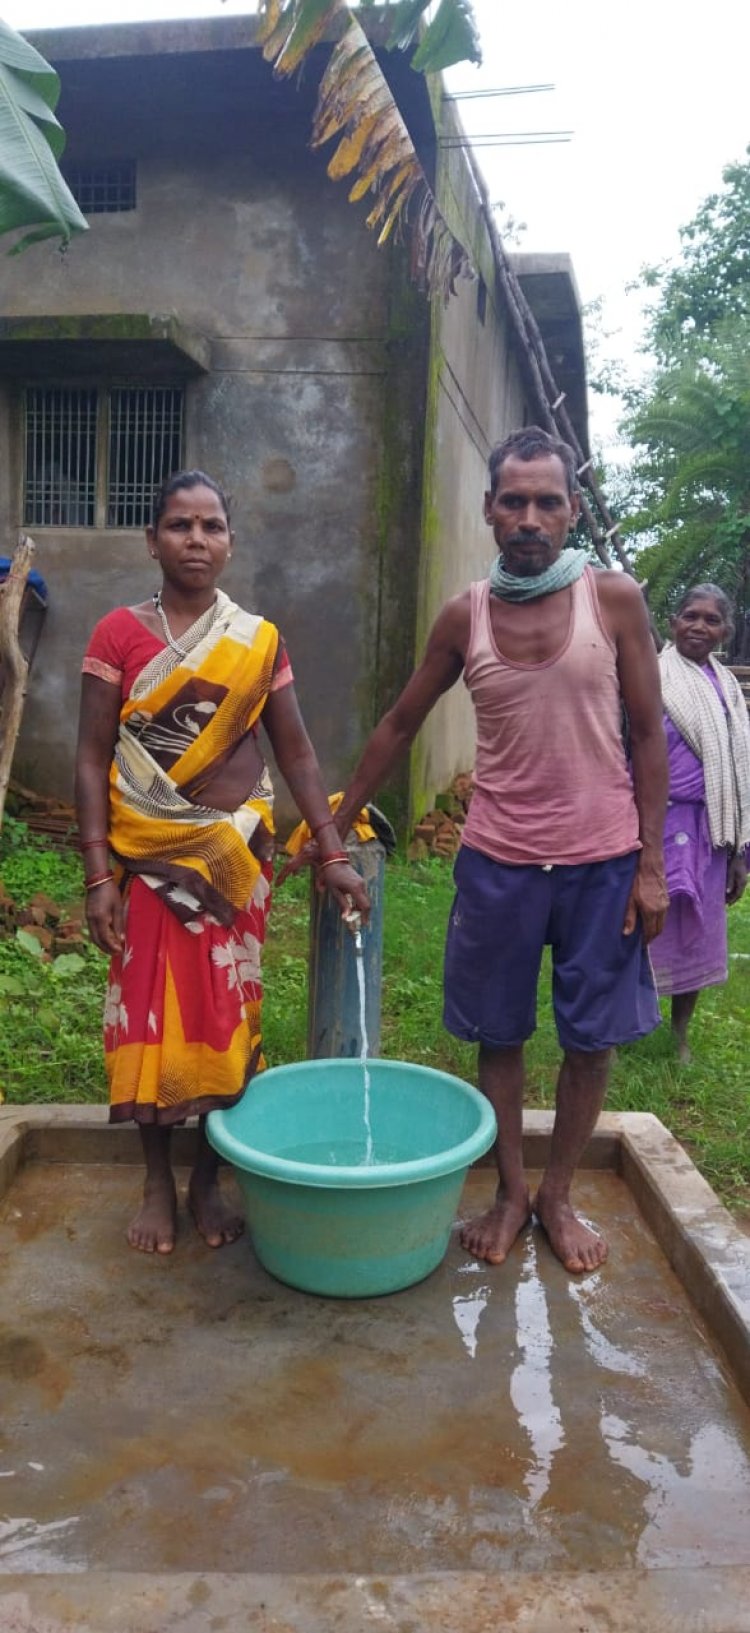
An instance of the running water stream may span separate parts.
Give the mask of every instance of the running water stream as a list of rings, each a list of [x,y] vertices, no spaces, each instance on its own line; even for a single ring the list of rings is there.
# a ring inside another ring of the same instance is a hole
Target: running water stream
[[[374,1152],[371,1122],[371,1084],[369,1068],[367,1062],[369,1049],[366,1022],[366,992],[363,942],[361,929],[357,928],[354,932],[357,977],[359,997],[361,1046],[360,1060],[362,1064],[364,1077],[364,1119],[366,1139],[364,1165],[371,1165],[374,1161]]]

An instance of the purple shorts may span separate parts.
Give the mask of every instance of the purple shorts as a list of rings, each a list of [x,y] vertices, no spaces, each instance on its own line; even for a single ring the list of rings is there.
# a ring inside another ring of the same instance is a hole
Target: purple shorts
[[[492,1048],[519,1046],[535,1031],[537,987],[544,945],[552,946],[554,1012],[560,1044],[565,1050],[591,1052],[634,1041],[658,1026],[660,1017],[653,975],[640,924],[629,937],[621,931],[639,853],[592,863],[554,866],[548,871],[538,865],[503,865],[464,845],[455,863],[456,894],[449,920],[445,960],[444,1025],[456,1037]]]

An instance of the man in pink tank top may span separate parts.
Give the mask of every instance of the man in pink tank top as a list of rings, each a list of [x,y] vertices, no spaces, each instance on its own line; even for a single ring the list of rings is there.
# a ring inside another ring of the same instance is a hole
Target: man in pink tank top
[[[477,754],[473,797],[455,870],[456,890],[446,949],[444,1022],[455,1035],[479,1044],[479,1084],[497,1111],[499,1188],[494,1206],[463,1229],[465,1248],[490,1263],[501,1263],[535,1213],[559,1259],[570,1272],[592,1271],[606,1259],[607,1242],[576,1215],[569,1200],[573,1175],[603,1104],[614,1047],[651,1032],[660,1019],[646,945],[662,928],[668,903],[661,848],[667,797],[667,764],[656,653],[638,584],[622,572],[593,572],[582,551],[564,548],[578,513],[575,460],[568,446],[534,426],[514,434],[492,451],[484,514],[500,553],[489,578],[445,604],[429,636],[423,660],[368,742],[336,818],[342,835],[411,743],[435,701],[463,676],[477,713]],[[545,943],[552,946],[554,1009],[563,1053],[549,1163],[532,1203],[522,1164],[523,1047],[535,1027],[538,972]],[[626,761],[621,728],[623,706],[628,718],[630,764]]]

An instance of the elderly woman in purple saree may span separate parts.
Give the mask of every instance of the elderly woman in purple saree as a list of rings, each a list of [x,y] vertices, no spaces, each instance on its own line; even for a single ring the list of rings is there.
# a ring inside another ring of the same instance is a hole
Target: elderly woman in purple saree
[[[736,678],[712,656],[731,630],[732,609],[724,593],[714,585],[700,585],[685,594],[671,622],[673,641],[665,647],[660,659],[670,773],[669,802],[665,826],[665,862],[670,905],[665,928],[650,948],[658,992],[672,998],[671,1018],[680,1060],[690,1061],[687,1031],[701,989],[727,981],[728,969],[726,908],[742,896],[747,879],[746,848],[750,839],[750,718]]]

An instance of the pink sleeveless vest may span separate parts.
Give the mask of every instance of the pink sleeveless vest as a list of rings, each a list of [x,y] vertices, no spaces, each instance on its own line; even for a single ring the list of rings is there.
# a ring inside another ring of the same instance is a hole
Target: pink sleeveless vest
[[[517,663],[504,658],[497,649],[491,629],[488,580],[471,584],[471,631],[464,676],[476,712],[477,742],[474,790],[462,842],[500,862],[519,864],[574,864],[616,857],[640,848],[638,815],[621,737],[620,693],[616,665],[616,650],[600,619],[594,572],[589,567],[572,587],[571,623],[567,640],[556,656],[542,663]]]

